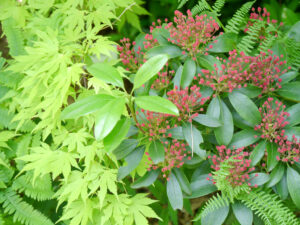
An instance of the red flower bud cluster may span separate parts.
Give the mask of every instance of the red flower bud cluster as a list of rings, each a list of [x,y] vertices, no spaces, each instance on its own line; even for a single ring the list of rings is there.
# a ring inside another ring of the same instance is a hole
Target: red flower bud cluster
[[[268,54],[261,52],[258,56],[252,57],[250,58],[248,76],[250,77],[252,84],[258,87],[262,88],[262,93],[268,93],[266,92],[274,91],[276,87],[281,88],[280,84],[281,80],[280,76],[288,71],[286,69],[282,70],[281,68],[285,63],[286,65],[286,61],[280,61],[280,57],[272,54],[274,53],[270,50],[268,50]],[[283,55],[280,56],[283,57]]]
[[[281,80],[280,76],[288,71],[280,68],[287,62],[285,61],[280,61],[280,57],[273,55],[273,53],[270,49],[267,54],[262,52],[257,56],[247,56],[242,52],[238,55],[236,50],[234,50],[229,52],[229,56],[227,60],[220,58],[216,58],[220,61],[220,69],[217,64],[214,64],[214,70],[202,70],[203,74],[199,74],[193,78],[198,81],[199,84],[211,87],[217,94],[223,92],[231,92],[235,89],[248,86],[246,84],[251,84],[258,87],[262,89],[262,93],[266,93],[274,91],[276,88],[281,88],[280,84]]]
[[[168,99],[174,103],[177,107],[179,110],[180,114],[178,118],[178,121],[187,121],[192,122],[192,119],[197,116],[199,112],[203,111],[202,105],[210,98],[208,97],[202,97],[202,95],[200,92],[200,88],[195,85],[189,88],[187,87],[183,90],[178,90],[178,87],[175,86],[175,89],[168,92],[167,93]]]
[[[158,72],[158,76],[155,80],[151,86],[152,89],[159,90],[163,89],[168,87],[175,73],[175,71],[173,70],[168,70],[168,63],[166,63],[166,64],[160,72]]]
[[[267,10],[266,8],[261,9],[261,7],[258,7],[257,10],[254,8],[252,8],[252,13],[250,14],[250,18],[246,27],[244,31],[247,32],[249,31],[249,27],[253,26],[254,23],[259,20],[259,21],[263,21],[265,22],[265,26],[262,27],[260,32],[259,34],[259,38],[260,40],[264,40],[268,34],[266,28],[268,24],[277,25],[277,29],[271,29],[269,32],[270,35],[274,35],[276,38],[278,35],[276,31],[278,28],[278,27],[283,25],[282,21],[278,26],[277,24],[277,20],[271,20],[270,18],[270,14]]]
[[[211,87],[216,93],[227,92],[231,92],[237,88],[246,87],[247,85],[246,83],[249,79],[247,72],[245,69],[250,61],[249,56],[245,56],[242,52],[240,57],[235,50],[229,52],[228,60],[223,59],[218,57],[217,58],[221,63],[221,69],[218,68],[217,64],[214,64],[214,70],[212,71],[202,69],[203,76],[202,74],[198,74],[198,77],[194,77],[195,80],[199,80],[198,82],[199,84]]]
[[[153,169],[154,170],[161,168],[162,174],[163,172],[163,177],[167,178],[167,180],[169,180],[168,176],[173,168],[179,168],[183,166],[184,162],[185,159],[189,160],[192,158],[189,156],[191,153],[187,148],[188,144],[187,143],[183,141],[179,141],[175,139],[171,140],[173,141],[166,141],[162,143],[165,145],[164,151],[165,149],[165,158],[164,162],[158,163],[160,164],[155,165],[150,157],[148,157],[149,162],[150,161],[148,169],[149,170]],[[146,153],[147,156],[149,156],[149,153]]]
[[[140,45],[136,50],[135,48],[136,42],[134,41],[131,43],[129,38],[124,38],[120,41],[122,45],[123,46],[117,46],[117,49],[120,54],[120,57],[121,61],[126,68],[126,70],[133,72],[136,72],[143,63],[146,62],[145,55],[145,51],[150,48],[155,47],[153,46],[158,45],[158,41],[152,38],[154,37],[150,34],[146,34],[145,39],[143,43],[143,49],[144,47],[143,51]]]
[[[279,144],[278,151],[280,154],[280,156],[277,156],[277,160],[280,160],[284,162],[289,162],[292,164],[295,162],[299,162],[300,158],[300,139],[297,139],[294,134],[291,141],[290,142],[287,138],[287,136],[281,138],[281,139],[278,144]]]
[[[183,54],[186,54],[186,52],[191,55],[195,61],[195,54],[204,52],[206,45],[210,42],[215,39],[214,33],[219,30],[219,26],[212,17],[208,17],[207,15],[202,15],[198,16],[198,15],[194,18],[190,10],[187,11],[187,15],[183,15],[180,11],[176,10],[175,12],[174,23],[172,22],[168,23],[165,27],[170,33],[170,38],[167,40],[172,43],[177,45],[183,49]]]
[[[284,110],[286,106],[276,100],[277,101],[273,101],[273,98],[268,98],[259,109],[262,119],[262,120],[261,124],[257,125],[254,129],[262,132],[261,137],[262,138],[269,140],[271,142],[279,143],[284,135],[284,130],[283,128],[289,123],[286,121],[287,115],[288,117],[290,113],[284,112]]]
[[[230,175],[226,178],[232,186],[233,187],[240,186],[244,184],[246,184],[251,187],[251,183],[249,183],[250,179],[249,173],[250,174],[255,168],[250,166],[251,160],[247,159],[249,155],[249,153],[244,151],[243,152],[244,148],[240,148],[231,150],[224,145],[215,147],[218,149],[219,156],[214,155],[213,157],[209,156],[208,158],[211,158],[213,163],[212,168],[217,171],[221,169],[221,164],[227,161],[228,160],[229,165],[231,168],[229,169]],[[206,179],[211,180],[215,182],[213,178],[208,178]],[[213,174],[209,174],[210,177]],[[257,188],[257,185],[253,186]]]
[[[141,114],[138,110],[136,112],[138,119],[140,122],[135,125],[145,134],[145,135],[149,137],[149,141],[151,141],[155,139],[159,139],[162,137],[167,137],[167,136],[171,137],[171,134],[166,134],[167,130],[172,128],[169,124],[168,117],[170,117],[170,115],[161,113],[158,113],[150,111],[146,111],[143,109],[141,109]]]

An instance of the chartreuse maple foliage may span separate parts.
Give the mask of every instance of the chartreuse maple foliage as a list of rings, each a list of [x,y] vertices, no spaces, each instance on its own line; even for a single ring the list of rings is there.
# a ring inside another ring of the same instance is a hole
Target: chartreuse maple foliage
[[[128,38],[122,38],[119,46],[107,36],[101,35],[105,29],[123,28],[125,21],[140,29],[137,15],[148,14],[140,5],[142,1],[126,0],[54,0],[50,1],[28,0],[19,1],[6,0],[0,2],[0,21],[9,46],[9,57],[0,59],[0,203],[3,209],[0,213],[0,224],[14,224],[37,225],[45,224],[76,225],[147,225],[150,217],[160,224],[178,224],[177,210],[185,209],[196,224],[208,225],[237,224],[300,224],[299,220],[294,213],[300,209],[299,139],[300,91],[299,73],[299,22],[291,26],[274,20],[267,9],[253,8],[255,1],[244,3],[226,24],[221,21],[221,13],[227,3],[223,0],[218,0],[211,6],[204,0],[200,1],[187,13],[176,10],[174,19],[160,19],[149,28],[149,33],[139,35],[132,43]],[[198,215],[192,209],[190,200],[208,195],[213,196],[202,204]],[[179,0],[179,9],[188,2]]]

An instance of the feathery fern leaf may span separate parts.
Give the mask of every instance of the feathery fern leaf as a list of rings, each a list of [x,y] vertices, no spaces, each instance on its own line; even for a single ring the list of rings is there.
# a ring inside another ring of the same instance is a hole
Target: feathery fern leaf
[[[295,71],[299,70],[300,66],[300,42],[296,42],[296,41],[290,38],[287,38],[285,44],[286,42],[286,48],[288,55],[288,62]]]
[[[178,0],[178,5],[177,9],[179,9],[183,7],[188,1],[189,0]]]
[[[4,212],[5,213],[12,215],[13,213],[13,219],[14,221],[18,221],[26,225],[53,225],[55,224],[40,212],[34,209],[31,205],[26,202],[22,200],[22,198],[17,195],[18,194],[9,188],[4,191],[0,193],[0,203],[2,203],[3,204]]]
[[[272,225],[276,224],[285,225],[299,225],[300,221],[296,217],[282,202],[277,195],[268,193],[261,190],[257,190],[253,189],[252,191],[246,194],[239,196],[239,200],[240,200],[248,207],[252,210],[255,211],[258,216],[267,224]]]
[[[242,51],[247,54],[249,54],[255,46],[259,37],[259,34],[261,30],[264,25],[264,22],[259,20],[252,25],[254,26],[249,27],[249,29],[246,36],[242,38],[241,42],[237,45],[237,47],[238,51]]]
[[[32,198],[39,201],[47,200],[51,199],[54,194],[53,189],[52,191],[51,179],[49,174],[47,174],[42,177],[38,177],[33,184],[33,174],[31,173],[27,173],[24,175],[20,176],[15,180],[14,181],[12,186],[13,190],[17,191],[22,192],[28,197]]]
[[[219,16],[221,15],[220,13],[225,4],[225,0],[217,0],[212,7],[213,11]]]
[[[208,3],[204,0],[200,0],[197,5],[194,6],[191,11],[192,13],[192,15],[196,15],[206,10],[210,10],[210,7]]]
[[[226,26],[225,25],[226,32],[234,33],[238,34],[241,26],[243,24],[246,22],[246,16],[251,8],[255,1],[251,1],[244,4],[243,5],[240,9],[236,11],[236,12],[233,16],[228,22]]]
[[[14,57],[15,56],[21,55],[25,53],[24,48],[24,42],[21,31],[17,28],[13,18],[9,18],[2,21],[2,28],[7,40],[9,48],[9,51],[10,55]]]

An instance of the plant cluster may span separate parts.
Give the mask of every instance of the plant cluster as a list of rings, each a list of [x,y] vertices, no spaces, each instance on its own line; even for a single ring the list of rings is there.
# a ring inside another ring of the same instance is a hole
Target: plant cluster
[[[126,37],[120,40],[119,46],[101,33],[118,22],[120,30],[122,26],[121,18],[126,14],[129,24],[134,20],[125,13],[134,6],[140,16],[144,12],[139,5],[140,1],[129,0],[117,1],[104,0],[94,1],[56,0],[47,2],[6,0],[0,6],[0,21],[9,45],[10,59],[0,58],[0,203],[3,209],[0,213],[0,224],[50,225],[56,223],[60,225],[91,225],[95,224],[144,225],[149,224],[148,217],[159,224],[178,223],[178,210],[185,208],[195,225],[250,224],[278,224],[295,225],[300,223],[296,213],[300,208],[300,102],[299,62],[300,58],[299,21],[291,27],[274,20],[266,8],[253,8],[254,2],[245,2],[225,25],[221,21],[221,12],[226,0],[217,0],[212,7],[204,0],[185,13],[175,10],[173,19],[159,19],[150,26],[148,33],[138,35],[134,41]],[[191,200],[201,203],[198,213],[192,210]],[[180,7],[188,2],[183,0]]]

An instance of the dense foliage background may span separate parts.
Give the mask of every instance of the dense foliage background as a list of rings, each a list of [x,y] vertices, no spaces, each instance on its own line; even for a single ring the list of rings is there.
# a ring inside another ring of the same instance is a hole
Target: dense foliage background
[[[300,17],[298,0],[279,1],[197,0],[153,0],[149,1],[133,0],[0,0],[0,17],[2,38],[0,44],[0,135],[0,225],[38,225],[51,224],[70,225],[193,224],[198,225],[247,224],[299,224],[300,210],[300,83],[299,79],[300,53]]]

